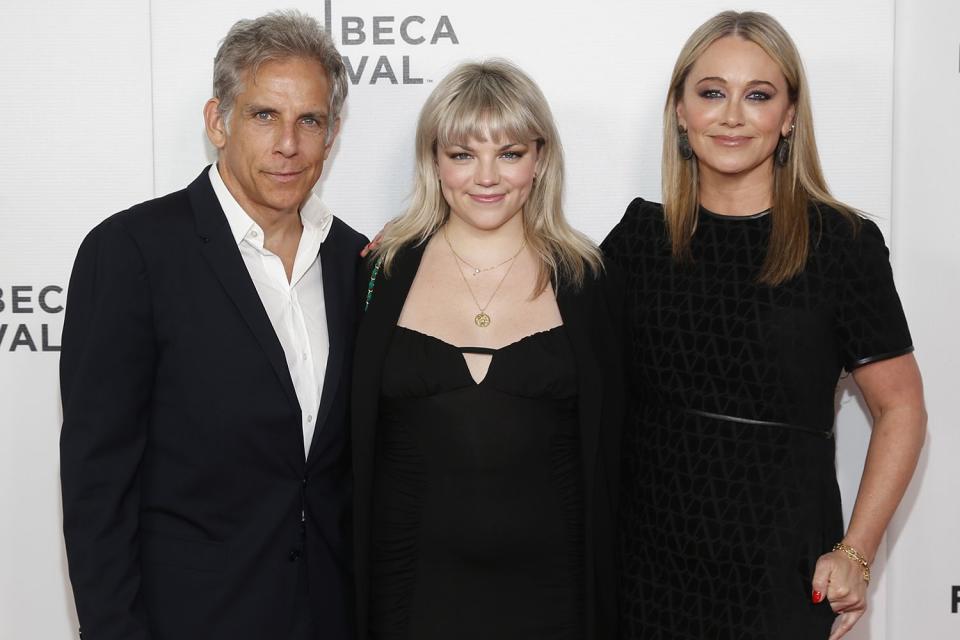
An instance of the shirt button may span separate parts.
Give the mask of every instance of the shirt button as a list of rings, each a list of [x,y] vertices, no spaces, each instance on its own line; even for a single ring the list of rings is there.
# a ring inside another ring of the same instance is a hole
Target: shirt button
[[[313,419],[313,416],[308,414],[307,421],[312,423]]]
[[[302,358],[305,362],[308,358],[308,354],[305,352],[303,352],[302,357]]]
[[[251,230],[250,235],[253,237],[258,237],[259,234],[257,230],[256,229],[252,229],[254,230]]]

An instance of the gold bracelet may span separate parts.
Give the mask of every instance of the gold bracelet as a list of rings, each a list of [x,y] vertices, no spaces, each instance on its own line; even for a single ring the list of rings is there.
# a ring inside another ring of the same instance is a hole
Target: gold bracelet
[[[833,547],[833,551],[841,551],[851,560],[862,566],[862,576],[865,582],[869,584],[871,578],[870,567],[865,557],[855,549],[841,542],[837,542]]]

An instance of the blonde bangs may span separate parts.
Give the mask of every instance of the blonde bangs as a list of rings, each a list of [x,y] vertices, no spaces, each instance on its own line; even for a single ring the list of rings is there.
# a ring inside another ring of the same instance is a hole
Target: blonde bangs
[[[447,103],[438,110],[435,129],[438,148],[454,145],[462,145],[473,139],[484,142],[501,140],[520,143],[542,139],[544,135],[538,129],[534,115],[503,85],[487,75],[475,84],[466,86]]]

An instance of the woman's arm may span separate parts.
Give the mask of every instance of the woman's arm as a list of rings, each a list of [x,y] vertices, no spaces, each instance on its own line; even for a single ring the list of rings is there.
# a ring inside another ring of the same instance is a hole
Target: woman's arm
[[[925,410],[920,372],[912,353],[865,365],[855,370],[853,374],[873,418],[873,428],[857,498],[849,527],[842,543],[856,550],[872,563],[888,523],[899,504],[912,477],[925,436],[927,415]],[[845,634],[862,616],[866,608],[866,586],[860,566],[841,551],[834,551],[819,557],[813,581],[814,601],[818,592],[828,599],[834,611],[840,613],[829,640],[836,640]]]

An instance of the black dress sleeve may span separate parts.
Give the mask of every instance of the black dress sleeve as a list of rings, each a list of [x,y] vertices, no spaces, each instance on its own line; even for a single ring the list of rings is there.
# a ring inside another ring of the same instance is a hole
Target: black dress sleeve
[[[842,267],[838,293],[836,326],[844,369],[851,371],[863,365],[913,352],[912,341],[901,303],[894,284],[888,251],[879,228],[872,221],[864,219],[857,233],[853,235],[841,263]]]
[[[644,238],[641,230],[644,208],[651,206],[641,198],[635,198],[628,206],[622,218],[608,234],[601,244],[600,248],[606,262],[614,264],[624,271],[628,271],[631,259],[635,257],[637,250],[636,244]]]

